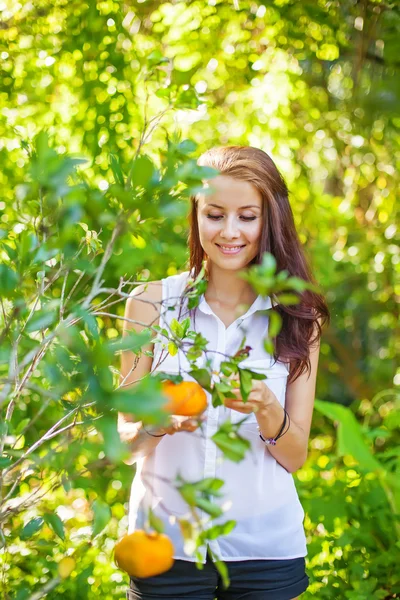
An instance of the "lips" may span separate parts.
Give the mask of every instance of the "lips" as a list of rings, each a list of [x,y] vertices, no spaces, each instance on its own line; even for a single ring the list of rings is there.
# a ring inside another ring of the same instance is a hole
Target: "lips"
[[[216,244],[222,254],[227,255],[235,255],[241,252],[242,248],[246,246],[245,245],[231,246],[224,246],[217,244]]]

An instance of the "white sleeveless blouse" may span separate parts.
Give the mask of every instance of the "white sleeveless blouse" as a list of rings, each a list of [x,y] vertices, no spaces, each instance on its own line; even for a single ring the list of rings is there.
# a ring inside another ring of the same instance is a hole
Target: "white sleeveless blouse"
[[[210,394],[206,391],[209,402],[202,432],[200,428],[193,432],[183,432],[164,436],[151,454],[137,461],[130,497],[128,534],[143,527],[149,505],[164,522],[165,532],[172,540],[175,550],[174,558],[194,562],[196,558],[191,549],[185,546],[177,518],[192,519],[188,506],[169,481],[174,482],[178,473],[186,480],[194,482],[207,477],[219,478],[225,481],[220,497],[213,497],[212,501],[224,508],[224,514],[213,519],[206,513],[197,508],[206,528],[233,519],[238,523],[230,533],[208,543],[214,554],[224,561],[267,559],[288,559],[307,556],[305,533],[303,526],[304,512],[299,500],[292,475],[275,460],[259,437],[255,414],[251,413],[245,423],[240,426],[240,434],[252,443],[242,462],[236,463],[226,459],[211,439],[223,422],[229,419],[236,423],[246,416],[223,406],[213,407]],[[239,365],[268,375],[264,381],[284,407],[289,368],[287,363],[275,362],[262,346],[268,330],[268,316],[259,312],[271,308],[271,300],[259,295],[247,312],[228,327],[216,316],[202,294],[195,316],[195,327],[191,320],[191,327],[208,339],[207,358],[213,358],[213,371],[217,372],[224,357],[234,355],[239,348],[243,336],[246,332],[246,344],[252,348],[248,357]],[[190,273],[185,272],[162,279],[162,305],[159,325],[163,328],[179,315],[179,297],[183,292]],[[156,343],[154,349],[152,372],[160,371],[182,375],[185,380],[194,380],[186,373],[191,368],[183,351],[172,357]],[[205,365],[206,356],[196,360],[196,366]],[[207,550],[204,545],[200,550],[204,564]],[[185,303],[180,320],[188,316]],[[166,358],[158,365],[161,352]],[[213,381],[218,381],[218,375],[213,374]],[[168,310],[168,306],[175,306],[175,310]]]

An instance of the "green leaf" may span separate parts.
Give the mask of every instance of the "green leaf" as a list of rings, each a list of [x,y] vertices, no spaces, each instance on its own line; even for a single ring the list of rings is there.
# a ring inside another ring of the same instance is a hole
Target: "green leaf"
[[[18,422],[17,426],[15,428],[14,433],[15,435],[19,435],[31,421],[31,418],[25,418]]]
[[[174,342],[170,342],[169,344],[168,342],[168,352],[169,352],[171,356],[175,356],[178,352],[178,348]]]
[[[160,50],[156,49],[151,52],[147,57],[147,61],[149,66],[152,67],[156,66],[160,64],[167,63],[170,61],[167,57],[164,57]]]
[[[272,310],[268,312],[269,316],[268,335],[271,338],[275,338],[279,333],[281,329],[282,325],[282,318],[280,314],[275,310]]]
[[[277,301],[281,304],[287,306],[299,304],[300,300],[295,294],[285,293],[278,295],[277,297]]]
[[[178,518],[179,527],[180,527],[181,534],[184,540],[191,540],[194,538],[195,530],[192,522],[186,519],[182,518]]]
[[[76,316],[82,319],[87,329],[87,333],[91,335],[95,340],[99,340],[99,326],[95,317],[88,311],[78,306],[76,306],[74,310]]]
[[[272,340],[265,338],[263,342],[263,345],[266,352],[272,356],[274,352],[274,345],[272,341]]]
[[[114,340],[108,343],[108,347],[111,352],[114,353],[121,351],[129,350],[135,353],[137,353],[141,350],[143,346],[148,344],[152,338],[152,333],[150,329],[144,329],[139,332],[131,332],[131,331],[122,337]]]
[[[362,435],[361,427],[351,410],[347,407],[329,402],[317,400],[315,400],[315,408],[321,413],[329,418],[338,422],[338,431],[337,448],[339,456],[349,455],[353,456],[357,461],[362,469],[369,471],[383,470],[383,466],[379,462],[368,447]]]
[[[45,513],[43,516],[44,520],[62,540],[65,540],[64,524],[63,523],[59,516],[55,513]]]
[[[248,369],[248,372],[252,374],[251,375],[252,379],[258,380],[262,380],[267,379],[267,376],[263,373],[259,373]]]
[[[55,322],[57,318],[57,313],[54,311],[50,311],[45,309],[36,312],[28,322],[24,330],[29,333],[45,329],[51,326]]]
[[[223,405],[223,401],[224,397],[223,396],[220,392],[217,384],[215,384],[212,390],[212,395],[211,397],[212,401],[212,405],[215,409],[218,406]]]
[[[183,91],[179,93],[176,99],[176,108],[188,108],[195,109],[199,106],[200,102],[194,89],[189,89]]]
[[[190,505],[188,506],[195,506],[196,498],[196,491],[194,487],[189,484],[185,484],[177,488],[179,492],[182,496],[185,501]]]
[[[110,165],[114,176],[115,182],[124,187],[125,184],[124,177],[120,164],[119,157],[113,154],[110,154],[109,159]]]
[[[198,369],[197,368],[189,371],[188,374],[196,380],[199,384],[202,387],[208,391],[211,392],[211,375],[207,369],[202,369],[204,368]]]
[[[249,370],[245,369],[239,369],[240,383],[240,390],[243,402],[247,402],[250,393],[252,389],[252,374]]]
[[[271,275],[275,274],[276,268],[276,260],[274,256],[270,253],[266,251],[263,255],[262,262],[262,267],[265,272],[270,274]]]
[[[133,187],[141,186],[147,189],[150,183],[153,176],[155,170],[152,161],[146,155],[142,155],[133,160],[131,168],[130,175]]]
[[[224,589],[228,588],[230,584],[230,580],[226,563],[218,559],[214,561],[214,564],[217,570],[221,576]]]
[[[181,325],[183,333],[182,334],[182,338],[185,338],[187,333],[190,326],[190,318],[188,317],[181,322]]]
[[[223,514],[223,511],[220,506],[219,506],[205,498],[196,498],[195,506],[196,506],[201,509],[208,514],[213,517],[216,518]]]
[[[243,460],[247,451],[251,445],[249,441],[233,431],[223,431],[221,427],[211,438],[217,446],[223,453],[225,457],[235,462],[239,462]]]
[[[173,318],[170,324],[171,330],[174,334],[174,335],[180,339],[184,337],[184,329],[183,324],[179,323],[176,318]]]
[[[96,420],[96,427],[101,433],[103,437],[104,447],[104,451],[107,457],[113,462],[118,463],[129,458],[131,453],[125,444],[121,440],[117,430],[116,417],[109,415],[103,415],[100,419]]]
[[[187,139],[179,143],[177,149],[181,154],[186,155],[193,153],[196,149],[197,148],[197,144],[193,140]],[[193,70],[196,71],[196,69]]]
[[[200,534],[201,542],[203,543],[207,540],[211,540],[219,538],[220,536],[229,534],[235,527],[237,522],[234,520],[229,520],[224,523],[215,525],[210,528],[205,530]]]
[[[108,504],[107,504],[98,498],[93,502],[92,508],[94,515],[92,534],[92,538],[96,536],[101,532],[102,532],[109,522],[111,518],[111,510]]]
[[[192,484],[196,490],[212,495],[212,494],[216,495],[218,491],[224,484],[224,480],[216,478],[209,477],[202,480],[198,482]]]
[[[238,371],[238,369],[235,363],[227,361],[222,361],[219,367],[221,372],[226,376],[228,377],[233,373],[239,372]]]
[[[132,414],[137,421],[142,420],[150,424],[158,424],[167,419],[167,413],[161,408],[166,404],[166,399],[161,390],[156,385],[156,381],[148,381],[144,382],[139,382],[134,386],[127,389],[117,390],[111,394],[110,403],[113,408],[121,412]]]
[[[163,533],[165,529],[164,522],[160,518],[155,515],[153,510],[150,507],[148,513],[150,527],[159,533]]]
[[[63,473],[61,479],[63,487],[66,493],[67,493],[72,489],[72,485],[70,481],[65,473]]]
[[[3,296],[8,297],[12,295],[16,291],[18,284],[19,279],[17,273],[8,266],[4,264],[0,264],[0,294]]]
[[[37,518],[31,519],[24,527],[19,537],[23,540],[29,539],[33,535],[40,530],[43,525],[44,521],[43,518],[39,517]]]
[[[0,458],[0,469],[1,469],[8,467],[11,463],[12,465],[12,460],[10,457],[2,456]]]

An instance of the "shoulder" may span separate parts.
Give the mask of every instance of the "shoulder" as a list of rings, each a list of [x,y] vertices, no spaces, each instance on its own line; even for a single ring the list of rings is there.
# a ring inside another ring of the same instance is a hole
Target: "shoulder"
[[[143,323],[152,323],[158,314],[162,298],[162,281],[157,281],[145,282],[135,286],[127,299],[125,311],[125,316],[131,319],[135,319]]]
[[[127,311],[131,313],[132,311],[136,313],[151,312],[155,309],[159,309],[165,295],[167,293],[174,296],[180,294],[183,290],[187,280],[188,271],[173,275],[162,279],[141,283],[134,288],[127,301]]]
[[[139,300],[154,300],[161,299],[162,293],[162,280],[156,280],[154,281],[144,282],[135,286],[130,295],[128,302]]]

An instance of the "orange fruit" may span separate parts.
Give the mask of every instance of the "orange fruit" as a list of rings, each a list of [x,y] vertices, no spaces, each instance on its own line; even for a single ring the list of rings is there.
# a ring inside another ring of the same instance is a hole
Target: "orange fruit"
[[[114,557],[116,565],[121,569],[125,571],[131,576],[144,578],[154,576],[162,573],[170,569],[174,562],[173,554],[174,548],[171,540],[167,535],[154,532],[149,533],[143,530],[137,530],[132,533],[126,535],[115,545],[114,552]]]
[[[183,416],[196,416],[203,412],[207,407],[207,397],[205,391],[197,382],[187,381],[176,383],[167,380],[162,383],[162,392],[168,397],[168,401],[163,408],[171,414]]]

